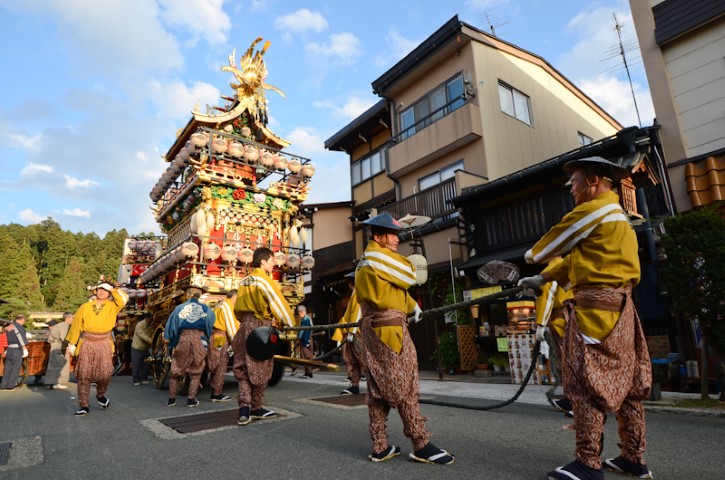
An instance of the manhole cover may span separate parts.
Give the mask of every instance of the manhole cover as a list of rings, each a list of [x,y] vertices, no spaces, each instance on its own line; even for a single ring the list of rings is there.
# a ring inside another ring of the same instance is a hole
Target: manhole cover
[[[353,407],[365,405],[365,395],[360,394],[356,395],[338,395],[334,396],[311,399],[313,401],[327,403],[340,406]]]
[[[3,443],[0,443],[0,465],[7,465],[9,458],[10,451],[12,446],[12,442],[7,442]]]
[[[238,409],[228,410],[176,417],[161,419],[158,421],[180,433],[190,433],[232,425],[236,425],[238,414]]]

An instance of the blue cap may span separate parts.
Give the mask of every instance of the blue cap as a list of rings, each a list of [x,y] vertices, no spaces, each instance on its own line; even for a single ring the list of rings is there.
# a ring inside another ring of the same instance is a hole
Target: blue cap
[[[398,231],[404,229],[403,225],[401,224],[388,213],[383,213],[376,216],[362,222],[362,223],[375,227]]]

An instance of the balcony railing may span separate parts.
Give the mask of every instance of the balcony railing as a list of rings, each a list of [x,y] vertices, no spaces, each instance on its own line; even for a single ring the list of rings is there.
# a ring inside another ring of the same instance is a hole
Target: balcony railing
[[[318,275],[323,275],[330,270],[353,262],[355,258],[354,243],[350,241],[319,249],[314,251],[315,267],[313,271],[318,273]]]
[[[427,189],[398,201],[379,208],[377,212],[382,213],[386,212],[391,214],[394,218],[401,218],[407,214],[427,216],[431,218],[431,223],[435,223],[445,221],[454,218],[458,214],[457,210],[449,201],[453,199],[457,194],[455,178],[450,178],[433,187]]]

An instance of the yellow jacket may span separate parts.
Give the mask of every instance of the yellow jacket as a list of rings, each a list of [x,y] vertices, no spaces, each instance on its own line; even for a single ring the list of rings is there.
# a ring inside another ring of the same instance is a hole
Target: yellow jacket
[[[68,333],[66,339],[70,345],[77,345],[76,355],[80,352],[82,343],[81,333],[86,332],[96,334],[110,333],[115,326],[118,313],[123,309],[129,298],[127,294],[121,289],[113,289],[110,293],[109,299],[104,302],[100,308],[96,308],[96,301],[94,300],[85,303],[79,307],[74,316],[74,320],[71,325]]]
[[[234,313],[234,304],[229,297],[227,298],[214,309],[214,313],[216,317],[216,320],[213,328],[225,332],[230,343],[232,341],[239,327],[239,322]],[[219,347],[224,342],[220,339],[220,344],[214,347]]]
[[[411,262],[407,258],[381,246],[371,239],[357,267],[355,278],[355,289],[357,293],[357,298],[360,304],[365,304],[371,309],[377,311],[393,309],[401,311],[407,315],[413,312],[416,302],[408,293],[408,289],[416,283],[415,270]],[[374,330],[382,342],[398,353],[402,348],[402,327],[377,327]]]
[[[357,294],[354,288],[345,311],[339,322],[344,324],[351,323],[356,323],[360,321],[361,317],[361,309],[357,299]],[[337,328],[331,337],[332,341],[341,342],[348,333],[356,334],[360,327],[353,327],[351,328]]]
[[[638,284],[640,277],[640,268],[636,235],[619,203],[618,195],[614,192],[606,192],[592,200],[578,205],[536,243],[525,255],[527,262],[545,263],[552,257],[569,254],[563,263],[545,271],[561,285],[568,285],[575,290],[579,288],[615,288]],[[583,334],[597,340],[602,340],[607,337],[619,318],[619,313],[576,307],[579,331]]]
[[[248,312],[258,318],[268,320],[275,320],[277,324],[283,323],[290,327],[294,326],[293,313],[276,282],[261,268],[255,268],[250,274],[241,281],[237,294],[237,298],[234,308],[234,313],[238,318]]]

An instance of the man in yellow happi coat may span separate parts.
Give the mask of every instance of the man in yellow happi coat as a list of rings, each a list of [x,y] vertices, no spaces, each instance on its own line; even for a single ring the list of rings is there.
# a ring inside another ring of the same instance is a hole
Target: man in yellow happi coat
[[[521,279],[519,284],[539,288],[546,282],[555,280],[561,285],[569,285],[574,291],[574,307],[565,309],[566,331],[563,347],[565,395],[572,401],[576,430],[575,461],[549,472],[548,478],[558,480],[598,480],[604,478],[600,456],[603,448],[603,425],[608,411],[616,411],[619,425],[621,456],[603,462],[608,469],[650,479],[651,473],[644,462],[645,440],[645,421],[642,400],[648,397],[651,384],[651,368],[644,335],[632,301],[631,290],[640,280],[640,269],[636,235],[619,203],[619,197],[611,188],[629,174],[626,170],[601,157],[589,157],[567,163],[564,168],[570,179],[575,208],[545,234],[525,255],[527,262],[545,263],[553,256],[569,254],[564,261],[538,275]]]
[[[247,425],[254,419],[271,418],[278,414],[262,407],[264,399],[264,391],[273,373],[273,358],[258,360],[251,356],[247,350],[246,342],[251,333],[259,326],[277,326],[282,323],[290,327],[294,325],[293,313],[275,280],[270,275],[274,268],[273,251],[262,246],[254,251],[252,272],[242,280],[238,289],[234,312],[239,322],[239,329],[233,339],[232,344],[234,355],[234,374],[238,382],[238,398],[239,410],[238,425]]]
[[[385,213],[362,222],[370,226],[372,237],[357,267],[355,278],[357,296],[362,314],[360,329],[365,353],[365,363],[368,385],[366,398],[369,414],[369,430],[373,445],[372,453],[367,457],[374,462],[384,461],[399,455],[400,448],[388,443],[386,421],[391,408],[397,409],[403,423],[403,433],[412,440],[414,452],[409,455],[412,460],[432,464],[449,464],[454,462],[454,456],[429,442],[430,433],[425,426],[425,418],[420,414],[417,352],[408,332],[407,314],[414,314],[417,321],[422,313],[416,302],[408,293],[408,289],[416,283],[414,267],[408,259],[397,253],[399,241],[398,234],[403,226],[390,215]]]
[[[77,384],[79,407],[75,415],[79,416],[89,414],[89,400],[91,383],[96,382],[96,398],[100,406],[104,409],[110,405],[110,401],[105,396],[109,386],[114,367],[112,361],[114,346],[111,333],[116,324],[117,315],[126,304],[129,298],[123,290],[115,288],[103,280],[95,288],[95,298],[79,307],[74,316],[74,320],[65,339],[68,351],[77,357],[74,372],[77,379]]]
[[[228,352],[229,346],[239,327],[239,322],[234,313],[234,307],[237,296],[237,290],[231,290],[227,292],[227,297],[224,301],[219,303],[214,310],[216,320],[213,328],[213,332],[208,351],[207,364],[209,370],[210,382],[212,390],[211,397],[211,402],[225,402],[230,400],[230,397],[222,393],[224,378],[228,363]]]

